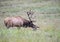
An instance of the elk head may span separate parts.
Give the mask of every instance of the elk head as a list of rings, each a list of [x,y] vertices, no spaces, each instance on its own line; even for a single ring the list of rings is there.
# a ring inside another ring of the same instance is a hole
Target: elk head
[[[29,19],[29,23],[28,24],[30,25],[28,26],[36,29],[38,28],[40,28],[32,23],[36,21],[32,20],[32,15],[33,17],[34,13],[32,10],[29,10],[27,13]]]

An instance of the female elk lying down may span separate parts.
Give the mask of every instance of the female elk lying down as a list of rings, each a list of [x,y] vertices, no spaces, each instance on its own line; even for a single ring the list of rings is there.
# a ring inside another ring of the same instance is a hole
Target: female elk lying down
[[[27,27],[38,28],[37,26],[33,24],[33,22],[25,19],[20,16],[16,16],[14,17],[8,17],[4,19],[4,23],[7,28],[12,27]]]

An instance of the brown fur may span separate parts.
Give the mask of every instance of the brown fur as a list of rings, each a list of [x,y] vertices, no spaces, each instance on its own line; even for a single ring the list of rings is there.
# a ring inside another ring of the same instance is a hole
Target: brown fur
[[[18,27],[30,25],[29,24],[30,21],[25,19],[20,16],[15,16],[17,17],[8,17],[4,19],[4,23],[7,28],[12,27]]]

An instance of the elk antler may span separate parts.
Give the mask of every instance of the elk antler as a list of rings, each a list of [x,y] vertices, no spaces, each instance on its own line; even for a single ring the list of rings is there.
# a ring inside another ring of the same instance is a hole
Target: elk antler
[[[31,19],[34,12],[31,10],[30,9],[27,13],[29,20],[32,21]]]

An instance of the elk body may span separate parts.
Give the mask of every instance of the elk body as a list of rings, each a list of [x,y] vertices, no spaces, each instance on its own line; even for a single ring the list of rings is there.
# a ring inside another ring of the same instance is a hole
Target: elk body
[[[4,23],[7,28],[12,27],[27,27],[38,28],[37,26],[33,24],[33,22],[29,16],[29,14],[27,14],[29,18],[29,20],[25,19],[20,16],[10,17],[8,17],[4,19]]]
[[[23,26],[24,21],[27,21],[28,23],[28,21],[19,16],[15,17],[9,17],[5,18],[4,22],[6,27],[8,28],[11,27],[18,27]]]

